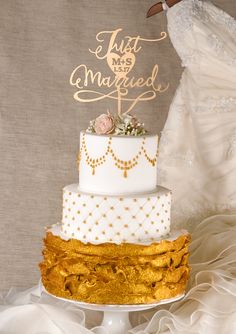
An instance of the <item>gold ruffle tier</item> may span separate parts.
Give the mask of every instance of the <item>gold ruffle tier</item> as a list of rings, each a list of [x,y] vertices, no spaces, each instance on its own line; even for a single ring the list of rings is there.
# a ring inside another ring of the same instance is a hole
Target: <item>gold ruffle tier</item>
[[[174,297],[184,292],[186,288],[190,270],[188,264],[188,248],[190,240],[190,235],[182,235],[173,241],[163,240],[159,243],[154,243],[148,246],[133,244],[124,244],[118,245],[109,243],[97,245],[85,244],[76,239],[64,240],[48,231],[45,240],[45,247],[43,251],[44,260],[40,265],[42,280],[44,286],[48,292],[57,296],[90,303],[105,304],[135,304],[152,303],[160,300]]]

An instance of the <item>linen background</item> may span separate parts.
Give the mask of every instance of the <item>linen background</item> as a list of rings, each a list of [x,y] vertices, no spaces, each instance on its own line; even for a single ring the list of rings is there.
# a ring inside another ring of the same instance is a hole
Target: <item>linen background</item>
[[[89,67],[109,73],[108,65],[99,63],[87,50],[98,46],[94,36],[101,30],[123,29],[123,34],[133,36],[139,35],[146,38],[158,38],[161,31],[167,31],[165,14],[161,13],[147,20],[145,16],[148,9],[155,1],[146,0],[40,0],[0,0],[0,160],[0,264],[1,290],[6,291],[12,286],[26,288],[36,284],[39,278],[38,263],[41,259],[42,239],[45,232],[43,227],[61,221],[62,201],[62,189],[65,185],[78,182],[78,175],[76,163],[76,157],[79,145],[79,131],[87,127],[89,120],[105,111],[110,102],[106,100],[93,103],[78,103],[72,98],[75,90],[69,83],[70,74],[77,65],[85,62]],[[138,104],[136,111],[150,130],[160,133],[165,121],[169,107],[182,71],[179,59],[168,38],[161,42],[145,45],[145,49],[140,55],[136,66],[139,73],[146,77],[156,62],[160,68],[160,81],[171,83],[168,91],[160,95],[153,101]],[[213,0],[217,5],[236,18],[236,0]]]

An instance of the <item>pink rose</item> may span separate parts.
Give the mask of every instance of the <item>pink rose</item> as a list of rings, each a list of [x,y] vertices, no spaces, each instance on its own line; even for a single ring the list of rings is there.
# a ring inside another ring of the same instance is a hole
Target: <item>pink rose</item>
[[[94,125],[94,129],[97,134],[107,134],[111,133],[114,129],[114,120],[112,116],[113,115],[107,114],[101,114],[100,116],[95,119]]]

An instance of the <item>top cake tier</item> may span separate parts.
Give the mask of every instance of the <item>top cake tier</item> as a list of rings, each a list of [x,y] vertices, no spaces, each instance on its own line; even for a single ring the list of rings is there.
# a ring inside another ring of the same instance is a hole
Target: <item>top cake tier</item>
[[[78,155],[79,177],[79,187],[81,191],[91,193],[113,195],[124,195],[148,192],[155,190],[157,182],[157,173],[158,139],[158,135],[132,136],[119,136],[99,135],[81,132],[80,139],[80,151]]]

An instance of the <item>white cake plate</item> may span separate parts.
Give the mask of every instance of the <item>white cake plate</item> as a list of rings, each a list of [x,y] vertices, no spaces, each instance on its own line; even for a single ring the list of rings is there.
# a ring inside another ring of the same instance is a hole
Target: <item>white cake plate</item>
[[[183,298],[186,294],[182,294],[170,299],[166,299],[155,303],[146,304],[128,305],[113,305],[95,304],[77,301],[59,297],[54,296],[47,291],[40,282],[40,291],[45,293],[57,299],[74,304],[81,308],[96,311],[103,311],[103,319],[101,325],[106,328],[109,334],[125,334],[128,330],[132,328],[129,318],[129,312],[134,312],[146,310],[162,305],[172,303],[178,301]]]

